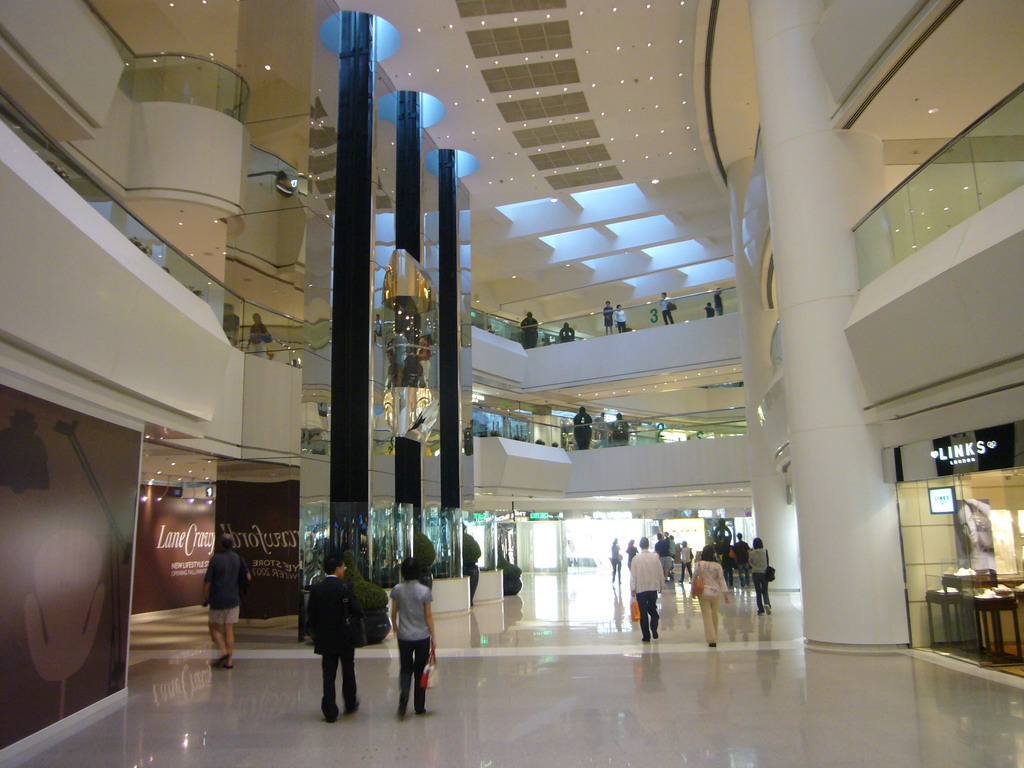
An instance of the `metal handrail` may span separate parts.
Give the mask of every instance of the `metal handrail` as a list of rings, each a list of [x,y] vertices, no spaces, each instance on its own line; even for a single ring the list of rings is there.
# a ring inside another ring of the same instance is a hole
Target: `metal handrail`
[[[930,166],[944,153],[964,138],[979,125],[1019,95],[1024,91],[1024,82],[990,108],[958,134],[947,142],[885,196],[865,215],[853,225],[852,231],[856,231],[865,221],[886,204],[889,200],[906,187],[921,173]]]

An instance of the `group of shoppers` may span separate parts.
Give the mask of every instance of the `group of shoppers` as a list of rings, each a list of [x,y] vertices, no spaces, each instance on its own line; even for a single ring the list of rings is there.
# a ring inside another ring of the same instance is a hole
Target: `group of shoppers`
[[[658,532],[654,552],[649,552],[650,542],[648,537],[640,538],[638,553],[631,539],[627,547],[631,595],[638,605],[640,614],[639,620],[643,643],[658,638],[659,615],[657,607],[657,598],[666,582],[671,581],[675,561],[682,564],[680,583],[689,571],[691,580],[691,597],[695,597],[700,605],[706,642],[712,648],[716,647],[721,604],[730,602],[732,566],[728,578],[720,555],[721,545],[707,544],[694,562],[692,550],[685,541],[675,549],[674,537]],[[769,556],[760,538],[754,538],[753,549],[743,542],[741,534],[737,534],[737,543],[728,547],[727,559],[735,561],[737,546],[742,553],[744,568],[740,569],[741,586],[754,585],[758,615],[772,612],[768,591]],[[613,542],[613,561],[618,555],[618,539]]]
[[[577,450],[589,450],[593,436],[593,418],[586,410],[585,406],[581,406],[573,417],[573,435]],[[613,421],[607,424],[607,445],[611,447],[620,446],[628,446],[630,437],[629,423],[625,420],[622,413],[618,413]],[[602,424],[606,423],[603,416],[600,420]]]

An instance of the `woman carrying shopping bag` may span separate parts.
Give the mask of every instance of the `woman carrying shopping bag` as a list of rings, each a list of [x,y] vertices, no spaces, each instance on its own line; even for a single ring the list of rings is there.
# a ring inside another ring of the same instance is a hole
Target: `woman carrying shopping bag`
[[[701,610],[706,640],[710,647],[717,647],[717,632],[719,621],[719,610],[722,600],[729,603],[729,589],[725,581],[722,567],[716,560],[715,547],[707,544],[702,551],[700,561],[696,563],[692,580],[694,592],[697,596]],[[702,582],[702,587],[697,582]]]
[[[405,716],[409,698],[410,687],[414,687],[414,712],[419,715],[424,714],[426,689],[421,683],[427,662],[433,655],[435,633],[431,609],[432,591],[419,582],[420,566],[415,558],[409,557],[402,562],[400,569],[403,582],[392,589],[390,596],[392,601],[391,620],[397,634],[400,656],[400,697],[397,712],[399,719]]]

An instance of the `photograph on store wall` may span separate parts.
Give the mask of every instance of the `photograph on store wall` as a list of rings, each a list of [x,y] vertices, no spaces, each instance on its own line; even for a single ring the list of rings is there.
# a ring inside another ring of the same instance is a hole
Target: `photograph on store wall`
[[[991,519],[991,507],[988,499],[963,499],[957,501],[957,507],[955,533],[957,557],[962,567],[972,568],[978,573],[996,571],[995,544]]]
[[[12,695],[0,697],[0,748],[5,747],[125,687],[132,554],[142,434],[0,385],[0,524],[4,533],[0,543],[0,631],[0,673]]]

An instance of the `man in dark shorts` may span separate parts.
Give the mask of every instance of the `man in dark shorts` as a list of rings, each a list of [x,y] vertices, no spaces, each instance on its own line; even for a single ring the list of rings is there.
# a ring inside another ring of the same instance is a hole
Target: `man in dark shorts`
[[[243,558],[233,550],[235,544],[231,534],[222,534],[220,541],[221,550],[210,559],[204,580],[203,605],[210,608],[208,623],[210,635],[218,650],[219,656],[212,665],[228,669],[233,668],[233,653],[234,647],[233,626],[238,622],[241,594],[240,585],[243,581],[247,584],[251,579],[251,573]]]

